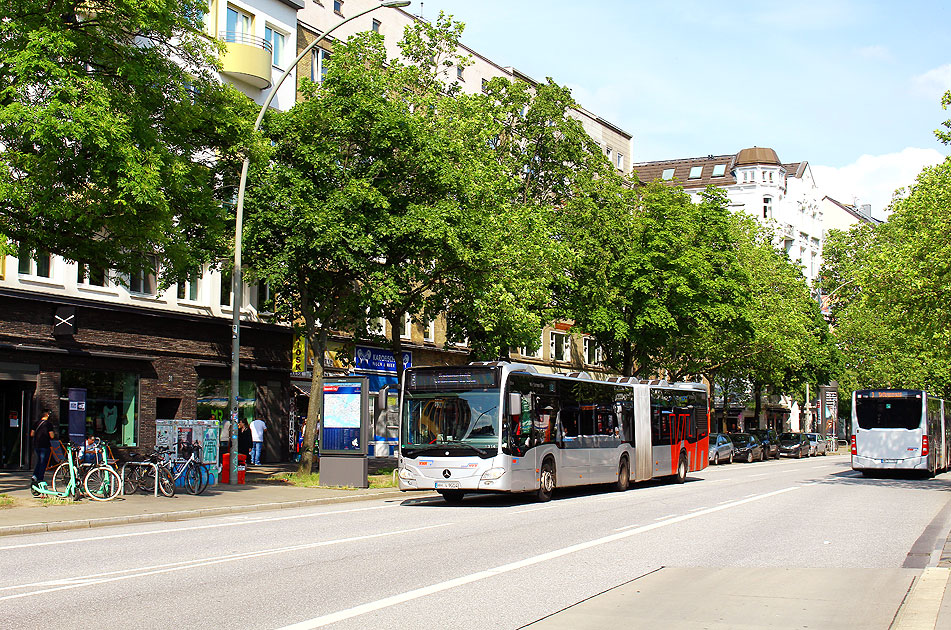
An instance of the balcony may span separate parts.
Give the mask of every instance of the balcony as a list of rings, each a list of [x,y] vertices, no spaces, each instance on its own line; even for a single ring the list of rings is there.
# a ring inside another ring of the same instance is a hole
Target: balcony
[[[230,76],[259,89],[266,89],[271,86],[272,44],[262,38],[238,32],[228,31],[222,31],[219,35],[220,40],[226,43],[226,49],[221,58],[222,66],[222,74]]]

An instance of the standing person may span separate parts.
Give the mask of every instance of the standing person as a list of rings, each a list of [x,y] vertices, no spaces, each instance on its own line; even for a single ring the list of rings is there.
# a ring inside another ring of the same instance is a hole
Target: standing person
[[[44,481],[45,473],[51,454],[51,442],[55,437],[49,410],[44,410],[41,415],[40,419],[31,431],[30,436],[33,441],[33,446],[36,457],[36,462],[32,479],[32,484],[36,485]]]
[[[252,445],[251,432],[246,421],[242,419],[238,423],[239,430],[238,437],[238,453],[247,456],[249,455]]]
[[[261,464],[261,455],[263,448],[264,438],[264,434],[267,427],[264,421],[258,418],[253,420],[250,425],[252,439],[251,464],[257,466]]]

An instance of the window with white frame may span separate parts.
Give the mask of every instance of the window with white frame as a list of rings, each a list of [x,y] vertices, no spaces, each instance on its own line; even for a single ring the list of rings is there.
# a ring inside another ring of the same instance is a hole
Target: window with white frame
[[[613,152],[611,147],[606,147],[605,150],[608,161],[611,162],[612,158]]]
[[[318,47],[314,49],[312,53],[311,76],[311,80],[320,84],[324,80],[327,72],[326,62],[331,57],[331,53]]]
[[[252,21],[252,16],[236,8],[229,5],[227,8],[226,21],[226,41],[231,42],[238,42],[242,40],[242,36],[253,34]]]
[[[51,257],[49,253],[40,251],[32,251],[24,246],[20,246],[18,254],[19,261],[18,268],[19,275],[47,278],[51,278]]]
[[[616,156],[616,165],[618,169],[623,170],[624,168],[624,155],[621,153],[617,153]]]
[[[594,364],[594,358],[595,343],[593,339],[586,336],[583,340],[583,359],[585,364]]]
[[[689,172],[688,179],[698,179],[702,177],[703,165],[699,166],[695,166],[691,168]]]
[[[230,270],[222,270],[220,276],[220,297],[219,302],[221,306],[232,306],[232,290],[233,278]]]
[[[411,339],[412,335],[412,322],[411,317],[408,313],[404,315],[402,324],[400,330],[400,337],[404,339]]]
[[[76,283],[88,287],[103,287],[109,285],[109,272],[103,267],[87,262],[81,261],[76,264]]]
[[[177,288],[177,296],[178,300],[183,301],[198,302],[200,295],[200,274],[196,272],[190,274],[184,279],[179,282]]]
[[[155,259],[150,257],[149,261],[133,271],[129,275],[129,291],[133,293],[145,295],[156,295]]]
[[[272,63],[274,66],[281,67],[284,61],[283,56],[285,38],[284,34],[274,29],[270,25],[266,25],[265,30],[265,39],[272,45]]]
[[[374,318],[369,318],[367,322],[367,332],[371,335],[385,336],[386,326],[386,319],[383,317],[376,317]]]
[[[767,196],[763,198],[763,218],[766,219],[772,218],[772,201],[771,197]]]
[[[721,177],[725,175],[726,164],[718,164],[713,167],[712,177]]]
[[[435,342],[435,320],[427,320],[423,328],[424,332],[424,341],[429,342]]]
[[[550,354],[551,360],[558,361],[570,361],[570,338],[568,334],[559,332],[552,331],[550,338]]]
[[[675,170],[674,168],[663,169],[662,176],[662,180],[667,181],[673,179],[674,174]]]

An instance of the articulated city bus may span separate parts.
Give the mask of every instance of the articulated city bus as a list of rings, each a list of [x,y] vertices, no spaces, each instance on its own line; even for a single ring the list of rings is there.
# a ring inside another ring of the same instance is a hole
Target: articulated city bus
[[[920,390],[858,390],[853,393],[851,451],[852,468],[867,474],[887,470],[918,470],[930,476],[948,469],[951,444],[951,406],[941,399]]]
[[[688,473],[707,467],[709,419],[706,388],[700,383],[645,382],[621,377],[599,382],[585,374],[569,375],[540,374],[530,365],[511,363],[476,363],[463,367],[411,367],[404,375],[400,405],[399,485],[401,490],[435,489],[449,502],[461,501],[465,493],[534,492],[540,501],[550,500],[554,488],[611,482],[620,490],[626,490],[631,482],[669,475],[682,483]]]

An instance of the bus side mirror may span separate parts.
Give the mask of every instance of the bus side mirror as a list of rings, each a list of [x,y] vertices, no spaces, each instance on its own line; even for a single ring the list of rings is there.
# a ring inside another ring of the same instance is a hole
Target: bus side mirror
[[[521,414],[521,395],[517,393],[509,393],[507,396],[507,411],[508,415],[517,415]]]

